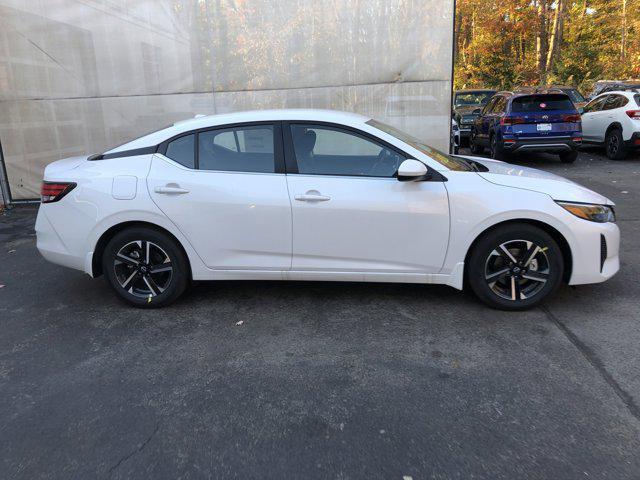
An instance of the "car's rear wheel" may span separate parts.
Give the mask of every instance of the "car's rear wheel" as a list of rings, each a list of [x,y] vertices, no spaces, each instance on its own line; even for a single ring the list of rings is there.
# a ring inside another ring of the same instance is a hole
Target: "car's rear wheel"
[[[483,146],[478,144],[476,136],[475,130],[472,130],[470,134],[469,141],[469,146],[472,153],[478,155],[478,154],[482,154],[484,150]]]
[[[564,152],[559,155],[560,159],[562,163],[574,163],[578,156],[578,152],[576,151],[572,151],[570,152]]]
[[[490,158],[497,160],[506,160],[506,155],[504,151],[500,145],[497,134],[492,134],[490,138]]]
[[[622,133],[619,129],[615,128],[608,132],[605,139],[605,143],[606,153],[607,157],[613,160],[621,160],[626,158],[626,151],[624,143],[622,136]]]
[[[556,291],[562,281],[564,270],[562,252],[553,238],[543,230],[535,226],[524,223],[517,223],[503,226],[492,230],[479,239],[470,255],[467,272],[469,285],[480,300],[495,308],[506,310],[525,310],[538,305]]]
[[[103,255],[103,270],[110,285],[121,298],[134,306],[144,308],[155,308],[168,305],[177,299],[185,290],[189,282],[189,270],[187,260],[182,250],[175,240],[166,234],[151,228],[143,227],[134,227],[119,232],[108,242]]]

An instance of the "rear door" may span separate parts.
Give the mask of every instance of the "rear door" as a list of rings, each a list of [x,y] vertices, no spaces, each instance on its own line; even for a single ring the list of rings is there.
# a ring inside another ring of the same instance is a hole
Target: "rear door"
[[[477,136],[482,144],[488,145],[490,126],[492,122],[492,111],[496,104],[499,99],[504,97],[498,96],[494,96],[484,108],[480,116],[476,120],[477,132]]]
[[[398,167],[405,157],[402,152],[363,132],[338,125],[300,122],[284,125],[287,160],[287,177],[292,206],[293,224],[293,256],[291,278],[314,278],[314,272],[333,272],[332,279],[364,280],[369,275],[387,274],[385,279],[407,281],[410,275],[421,275],[440,272],[444,259],[449,236],[449,211],[446,190],[442,181],[400,182],[396,177]]]
[[[154,157],[147,181],[150,194],[157,205],[188,239],[207,267],[222,270],[289,270],[291,263],[291,210],[284,171],[280,123],[257,123],[222,127],[192,132],[165,143]]]

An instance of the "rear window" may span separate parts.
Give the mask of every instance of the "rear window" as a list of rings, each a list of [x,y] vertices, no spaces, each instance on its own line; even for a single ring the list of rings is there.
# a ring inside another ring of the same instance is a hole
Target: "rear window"
[[[549,111],[574,110],[575,108],[569,97],[567,95],[559,94],[543,94],[539,95],[531,95],[518,97],[512,100],[512,112],[526,112]]]

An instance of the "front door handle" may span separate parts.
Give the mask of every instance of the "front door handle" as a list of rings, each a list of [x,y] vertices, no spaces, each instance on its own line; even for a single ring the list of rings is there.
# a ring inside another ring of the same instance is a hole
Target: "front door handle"
[[[297,195],[293,198],[298,201],[314,202],[318,202],[329,201],[331,197],[318,194],[314,194],[306,193],[308,194],[301,195]]]
[[[154,191],[157,193],[162,194],[184,194],[189,193],[189,190],[184,189],[177,186],[157,186],[159,187],[155,187]]]

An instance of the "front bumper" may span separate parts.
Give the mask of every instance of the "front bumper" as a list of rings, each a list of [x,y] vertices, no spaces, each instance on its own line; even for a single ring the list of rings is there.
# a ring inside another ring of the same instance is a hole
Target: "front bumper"
[[[529,152],[542,152],[559,153],[576,151],[583,141],[575,141],[571,136],[527,137],[517,137],[505,136],[502,141],[502,149],[506,152],[518,153]]]
[[[468,128],[466,125],[459,128],[461,129],[459,130],[461,138],[464,139],[469,139],[471,135],[471,129],[470,125]]]
[[[588,222],[584,220],[577,220],[579,227],[576,232],[578,243],[572,246],[572,274],[568,284],[573,285],[599,283],[607,280],[617,273],[620,267],[619,251],[620,239],[620,232],[618,226],[614,223],[602,223]]]

